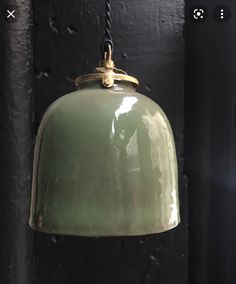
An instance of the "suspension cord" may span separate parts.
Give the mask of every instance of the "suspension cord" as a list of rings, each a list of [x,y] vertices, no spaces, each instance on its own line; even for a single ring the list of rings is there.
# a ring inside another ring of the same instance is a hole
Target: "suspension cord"
[[[108,52],[109,48],[110,45],[111,49],[112,52],[113,48],[113,42],[111,32],[111,0],[105,0],[105,32],[103,40],[102,49],[102,56],[104,56],[105,52]]]

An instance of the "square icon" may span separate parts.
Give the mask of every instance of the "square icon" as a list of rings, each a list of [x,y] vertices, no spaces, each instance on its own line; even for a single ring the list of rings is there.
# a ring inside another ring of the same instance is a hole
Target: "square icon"
[[[190,14],[191,20],[195,23],[200,23],[204,22],[207,18],[208,14],[207,9],[205,6],[201,5],[196,5],[191,8],[191,16]]]

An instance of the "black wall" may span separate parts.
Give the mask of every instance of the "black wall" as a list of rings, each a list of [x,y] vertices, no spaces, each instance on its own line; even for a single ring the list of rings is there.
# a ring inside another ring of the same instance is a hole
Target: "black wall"
[[[30,200],[30,193],[31,179],[33,138],[32,134],[33,108],[33,96],[32,87],[33,83],[32,52],[33,47],[31,38],[32,22],[32,9],[29,1],[19,0],[18,3],[21,13],[19,20],[12,25],[6,23],[3,19],[1,11],[5,8],[9,1],[3,0],[0,3],[0,95],[0,284],[32,284],[34,256],[33,258],[33,235],[28,225],[28,220]]]
[[[183,175],[184,107],[184,40],[183,36],[184,4],[182,0],[150,1],[142,0],[112,1],[113,11],[113,34],[115,47],[114,56],[117,66],[139,78],[141,85],[139,91],[157,101],[168,115],[174,131],[178,156],[181,212],[182,224],[174,230],[162,234],[142,237],[118,238],[99,238],[57,237],[36,233],[34,235],[34,258],[31,249],[32,238],[27,226],[30,187],[31,145],[30,132],[33,125],[35,135],[43,112],[57,98],[75,89],[73,81],[77,75],[91,71],[100,59],[100,45],[103,34],[104,1],[84,0],[75,1],[49,0],[47,1],[33,1],[33,38],[31,34],[31,9],[20,15],[30,22],[19,23],[26,33],[27,41],[13,42],[14,46],[25,61],[19,63],[9,54],[6,61],[2,61],[0,70],[6,73],[7,78],[13,74],[18,74],[10,81],[3,79],[1,83],[2,117],[1,126],[6,125],[1,140],[1,154],[3,158],[1,166],[1,181],[12,178],[14,173],[26,168],[27,184],[22,184],[22,193],[18,190],[21,173],[14,177],[15,182],[12,186],[10,199],[8,199],[8,184],[2,184],[0,205],[4,227],[11,228],[2,232],[0,237],[2,252],[0,256],[1,271],[0,275],[1,283],[22,284],[34,283],[43,284],[51,283],[60,284],[74,283],[91,284],[135,284],[156,283],[167,284],[171,283],[182,284],[187,283],[188,275],[188,249],[187,216],[188,207],[187,192],[187,178]],[[5,45],[11,38],[22,37],[18,32],[10,33],[8,25],[1,33],[3,50],[7,53]],[[27,119],[22,122],[10,109],[12,95],[15,100],[14,109],[22,105],[17,114]],[[30,115],[32,108],[28,95],[34,99],[35,117],[33,123]],[[11,163],[13,157],[18,157],[19,150],[25,158],[25,164],[18,161]],[[22,11],[31,3],[27,0],[18,2]],[[32,65],[31,55],[24,52],[32,48],[34,52],[34,61]],[[29,66],[26,76],[22,77],[22,67]],[[10,128],[13,122],[16,129],[23,127],[21,132],[14,131]],[[32,84],[32,95],[29,91],[28,84]],[[34,71],[34,78],[32,81],[31,66]],[[9,141],[16,141],[19,148]],[[13,93],[9,98],[8,89]],[[16,246],[15,237],[19,238]],[[7,200],[10,206],[5,206]],[[11,166],[5,168],[6,164]]]
[[[217,283],[222,284],[236,284],[236,248],[235,244],[236,230],[235,220],[236,212],[235,170],[236,166],[236,102],[235,98],[236,84],[236,59],[235,55],[236,45],[236,20],[235,16],[236,8],[236,1],[226,0],[219,1],[201,0],[202,1],[192,0],[186,2],[186,60],[186,89],[185,96],[186,100],[185,155],[185,170],[189,178],[190,214],[190,259],[189,263],[190,273],[190,283],[197,284]],[[203,4],[209,13],[206,21],[199,24],[193,23],[190,19],[191,7],[196,4]],[[218,4],[225,4],[232,10],[232,18],[227,23],[217,23],[213,15],[214,10]]]

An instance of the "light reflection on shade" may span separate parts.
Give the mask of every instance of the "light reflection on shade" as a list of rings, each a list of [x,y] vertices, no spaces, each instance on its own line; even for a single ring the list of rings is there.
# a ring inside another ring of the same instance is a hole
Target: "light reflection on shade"
[[[124,114],[130,112],[132,109],[134,105],[138,100],[136,97],[130,96],[128,97],[124,97],[120,106],[115,112],[116,119],[118,120],[118,119],[120,115],[120,114]]]
[[[178,204],[176,193],[173,190],[171,194],[172,196],[173,202],[170,206],[171,208],[171,215],[169,221],[169,225],[171,225],[177,223],[178,219],[178,209],[176,204]]]
[[[153,116],[147,109],[147,114],[143,116],[143,122],[146,126],[148,130],[148,135],[151,142],[151,153],[150,157],[152,161],[152,165],[153,169],[158,168],[160,171],[159,181],[162,187],[166,191],[162,191],[159,197],[160,200],[169,200],[170,211],[170,215],[168,225],[176,224],[179,218],[177,205],[178,203],[176,191],[177,185],[177,179],[175,179],[176,172],[171,171],[170,165],[175,164],[175,147],[172,139],[171,134],[168,128],[167,122],[164,117],[160,112],[156,112]],[[165,222],[166,217],[164,211],[169,212],[162,203],[163,219],[163,225]],[[164,175],[161,173],[163,172],[167,173]],[[167,147],[164,146],[167,142]],[[163,148],[165,150],[163,153]],[[169,194],[171,191],[171,195]]]

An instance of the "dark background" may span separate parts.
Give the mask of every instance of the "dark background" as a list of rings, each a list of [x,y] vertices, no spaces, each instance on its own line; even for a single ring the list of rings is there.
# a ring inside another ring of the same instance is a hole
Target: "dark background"
[[[221,284],[236,283],[234,262],[236,256],[234,241],[235,234],[234,217],[236,211],[234,190],[235,186],[234,170],[236,162],[236,143],[234,84],[234,51],[236,46],[232,31],[235,19],[225,24],[216,23],[211,16],[217,1],[201,1],[209,10],[209,19],[200,25],[190,22],[189,13],[192,4],[199,3],[193,0],[187,1],[185,10],[183,0],[132,0],[112,1],[113,17],[114,59],[118,67],[139,78],[141,84],[139,91],[155,100],[165,111],[170,120],[175,136],[179,167],[179,178],[181,213],[182,224],[172,231],[156,235],[140,237],[104,238],[57,237],[32,232],[28,226],[33,146],[37,129],[44,111],[57,98],[75,89],[73,81],[76,76],[91,71],[100,59],[100,46],[103,35],[104,17],[104,1],[72,0],[68,1],[56,0],[41,1],[17,0],[21,17],[13,24],[7,24],[1,18],[0,33],[0,190],[0,284],[65,284],[69,283],[96,284],[168,284],[172,283]],[[1,11],[8,3],[15,4],[13,0],[2,0],[0,7]],[[233,5],[231,0],[224,0],[225,4]],[[184,26],[184,14],[186,10],[186,22]]]
[[[185,170],[189,179],[189,237],[189,282],[195,284],[217,283],[222,284],[236,284],[236,247],[235,243],[236,235],[236,171],[236,102],[235,98],[236,90],[236,59],[235,55],[236,45],[235,27],[236,23],[236,2],[231,0],[212,1],[208,0],[192,0],[186,2],[186,59],[185,80],[186,84],[185,99]],[[194,4],[203,4],[208,11],[208,19],[203,24],[196,24],[191,21],[189,12]],[[217,4],[224,4],[231,8],[232,14],[230,21],[223,23],[218,23],[213,16]]]

